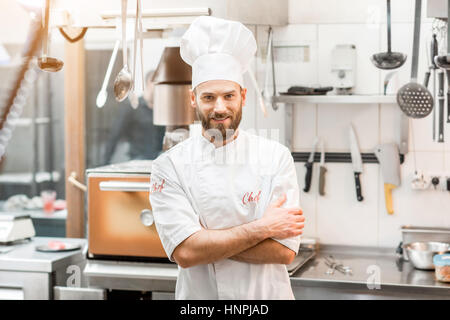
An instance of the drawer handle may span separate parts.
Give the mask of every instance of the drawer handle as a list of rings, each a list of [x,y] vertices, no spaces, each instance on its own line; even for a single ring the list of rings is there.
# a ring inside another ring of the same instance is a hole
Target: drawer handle
[[[68,182],[70,183],[84,192],[87,192],[87,187],[76,179],[77,177],[77,176],[76,172],[72,172],[70,176],[68,178]]]
[[[117,181],[103,181],[99,184],[101,192],[102,191],[112,191],[133,192],[140,191],[149,192],[150,188],[150,183],[140,182]]]
[[[147,227],[151,226],[154,222],[154,219],[152,211],[149,209],[145,209],[143,210],[142,210],[140,215],[140,219],[143,225]]]

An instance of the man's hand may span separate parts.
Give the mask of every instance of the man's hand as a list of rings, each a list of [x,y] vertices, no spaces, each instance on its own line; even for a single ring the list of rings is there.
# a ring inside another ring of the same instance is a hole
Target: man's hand
[[[266,229],[271,238],[283,239],[297,236],[302,234],[305,219],[301,208],[284,208],[280,207],[286,202],[286,195],[284,194],[270,205],[266,210],[263,217],[259,221]]]

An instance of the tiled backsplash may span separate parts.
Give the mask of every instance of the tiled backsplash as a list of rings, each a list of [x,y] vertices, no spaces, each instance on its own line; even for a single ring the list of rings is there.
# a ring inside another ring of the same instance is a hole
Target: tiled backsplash
[[[386,213],[382,177],[378,164],[365,164],[361,179],[364,202],[357,202],[351,163],[327,163],[325,197],[318,194],[318,166],[316,162],[311,190],[307,193],[301,192],[301,201],[306,219],[305,236],[317,237],[321,243],[389,247],[395,247],[401,239],[400,226],[408,224],[412,225],[450,227],[450,192],[434,190],[419,191],[411,189],[410,182],[415,169],[436,173],[445,172],[450,175],[450,125],[445,124],[445,143],[432,142],[432,118],[411,121],[415,140],[413,144],[410,127],[410,150],[401,169],[402,185],[393,191],[394,215]],[[278,91],[283,91],[293,85],[325,86],[332,85],[330,68],[332,48],[337,44],[355,44],[357,52],[356,94],[383,94],[383,78],[387,72],[374,68],[369,57],[375,53],[386,51],[386,26],[385,1],[373,0],[318,1],[292,0],[290,4],[290,25],[274,28],[274,46],[308,46],[310,58],[308,62],[302,61],[286,63],[276,62],[276,78]],[[378,143],[398,142],[401,110],[394,104],[305,104],[294,106],[294,125],[293,150],[298,151],[309,151],[315,135],[323,137],[327,151],[349,152],[348,125],[352,123],[356,131],[362,152],[372,152]],[[400,0],[392,2],[392,50],[409,55],[405,65],[399,69],[388,88],[388,94],[396,94],[397,89],[410,80],[414,1]],[[257,106],[248,108],[246,124],[256,124],[257,129],[268,128],[283,128],[283,107],[278,111],[269,110],[269,117],[264,118]],[[258,81],[263,89],[265,74],[265,54],[267,42],[267,27],[259,26],[254,29],[260,50],[255,65]],[[432,27],[432,19],[424,19],[422,24],[418,82],[422,82],[425,72],[428,68],[427,53]],[[304,187],[305,165],[299,161],[296,165],[300,188]],[[426,6],[424,1],[421,15],[426,18]],[[255,97],[250,97],[249,106],[253,103]],[[417,162],[414,166],[414,153]]]

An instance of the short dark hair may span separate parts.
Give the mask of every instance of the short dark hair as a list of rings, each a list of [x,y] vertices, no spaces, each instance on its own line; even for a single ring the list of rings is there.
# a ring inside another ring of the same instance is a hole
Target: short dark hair
[[[145,76],[145,82],[148,83],[150,81],[152,81],[152,79],[155,73],[155,70],[151,70],[147,72]]]

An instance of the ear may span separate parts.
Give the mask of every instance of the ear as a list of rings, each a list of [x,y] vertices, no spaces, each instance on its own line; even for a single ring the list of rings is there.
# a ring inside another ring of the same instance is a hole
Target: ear
[[[241,91],[242,102],[242,106],[245,106],[246,102],[246,100],[247,88],[242,88]]]
[[[197,106],[196,98],[195,89],[191,89],[190,92],[190,97],[191,107],[193,107],[195,109]]]

